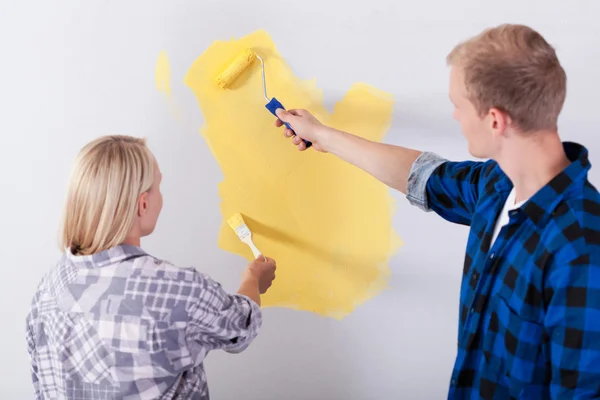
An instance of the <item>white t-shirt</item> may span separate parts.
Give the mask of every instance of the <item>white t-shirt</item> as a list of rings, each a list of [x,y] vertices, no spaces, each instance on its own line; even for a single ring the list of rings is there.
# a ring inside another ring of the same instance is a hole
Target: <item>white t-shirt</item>
[[[522,206],[527,200],[524,200],[518,203],[515,203],[515,199],[516,195],[514,187],[508,196],[504,206],[499,216],[495,226],[494,232],[490,246],[491,249],[502,227],[509,222],[509,212]]]

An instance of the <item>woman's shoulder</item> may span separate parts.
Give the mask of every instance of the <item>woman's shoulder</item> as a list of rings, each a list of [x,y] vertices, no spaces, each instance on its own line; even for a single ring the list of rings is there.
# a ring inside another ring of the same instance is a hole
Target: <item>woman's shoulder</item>
[[[209,276],[201,272],[194,266],[189,265],[187,266],[177,264],[171,261],[160,258],[150,254],[147,254],[142,257],[141,263],[136,267],[133,275],[139,274],[141,276],[150,277],[167,281],[171,281],[192,283],[204,286],[208,284],[211,285],[218,284]]]

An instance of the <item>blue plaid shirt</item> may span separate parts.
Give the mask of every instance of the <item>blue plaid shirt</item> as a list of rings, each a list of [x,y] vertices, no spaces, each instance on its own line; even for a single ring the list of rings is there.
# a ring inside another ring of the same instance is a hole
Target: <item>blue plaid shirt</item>
[[[519,208],[510,212],[509,222],[501,230],[495,242],[490,246],[496,220],[512,188],[511,182],[494,161],[478,162],[450,162],[426,151],[414,162],[408,182],[407,197],[410,202],[426,210],[432,210],[448,221],[470,226],[461,285],[457,355],[450,381],[449,398],[457,399],[560,398],[600,398],[600,195],[586,177],[590,166],[587,150],[578,144],[565,141],[564,148],[571,164]]]
[[[203,362],[209,351],[220,349],[234,353],[244,350],[257,335],[262,322],[261,310],[255,302],[244,296],[227,294],[219,284],[192,268],[181,268],[151,256],[136,246],[121,245],[90,256],[75,256],[67,251],[57,265],[44,276],[33,298],[26,325],[28,351],[30,356],[32,380],[36,399],[102,400],[117,399],[181,399],[208,400],[209,394]]]

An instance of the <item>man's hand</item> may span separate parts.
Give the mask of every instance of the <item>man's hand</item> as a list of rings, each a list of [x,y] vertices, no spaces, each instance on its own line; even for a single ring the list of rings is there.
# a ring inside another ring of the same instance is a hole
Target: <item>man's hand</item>
[[[312,142],[313,146],[317,151],[328,152],[327,145],[331,129],[325,126],[306,110],[301,109],[284,111],[283,109],[278,109],[276,112],[278,119],[274,122],[277,127],[284,126],[283,122],[289,123],[292,127],[294,131],[285,128],[284,132],[284,136],[288,138],[293,137],[292,142],[297,146],[300,151],[306,150],[306,145],[302,139]]]
[[[248,281],[255,282],[258,286],[259,293],[262,294],[266,293],[275,278],[276,262],[272,259],[267,257],[266,259],[261,255],[249,264],[243,274],[243,280]]]

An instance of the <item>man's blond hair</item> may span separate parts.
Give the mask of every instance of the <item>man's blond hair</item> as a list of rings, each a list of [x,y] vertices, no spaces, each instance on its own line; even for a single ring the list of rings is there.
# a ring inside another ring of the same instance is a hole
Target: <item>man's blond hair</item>
[[[140,195],[151,187],[154,177],[154,157],[146,145],[145,140],[128,136],[111,135],[101,137],[85,145],[77,156],[71,175],[63,213],[61,243],[61,249],[69,248],[73,253],[81,255],[90,255],[113,247],[123,242],[133,226],[137,210],[137,203]]]
[[[508,114],[516,128],[524,132],[544,130],[557,130],[557,121],[566,97],[566,74],[559,62],[554,49],[540,34],[531,28],[523,25],[504,24],[484,31],[478,35],[456,46],[446,58],[449,66],[458,66],[464,73],[465,84],[469,98],[481,116],[485,115],[491,108],[496,108]]]

